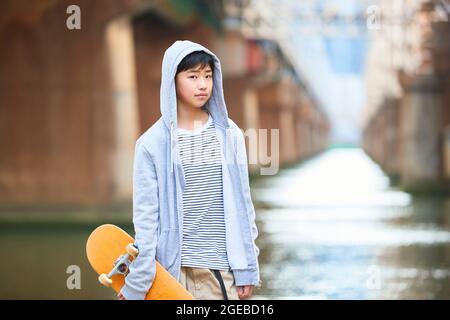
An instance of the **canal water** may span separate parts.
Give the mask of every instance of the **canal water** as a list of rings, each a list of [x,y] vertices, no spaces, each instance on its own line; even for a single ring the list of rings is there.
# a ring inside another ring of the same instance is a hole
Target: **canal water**
[[[263,286],[255,290],[254,299],[450,299],[450,199],[439,197],[414,197],[391,186],[388,178],[382,171],[360,148],[343,149],[331,149],[303,163],[281,170],[277,175],[254,179],[251,186],[259,230],[260,264]],[[5,261],[1,266],[0,299],[114,299],[116,294],[98,284],[97,277],[88,264],[85,253],[85,240],[97,224],[77,223],[0,224],[0,249]],[[80,283],[73,282],[74,266],[80,273]],[[119,225],[132,234],[132,225],[124,223]]]
[[[258,243],[262,249],[261,264],[261,275],[265,285],[255,298],[286,299],[450,299],[450,199],[439,197],[414,197],[391,186],[389,179],[383,172],[360,148],[343,149],[332,149],[302,164],[282,171],[275,177],[261,179],[253,184],[252,191],[258,209],[257,214],[262,235]]]

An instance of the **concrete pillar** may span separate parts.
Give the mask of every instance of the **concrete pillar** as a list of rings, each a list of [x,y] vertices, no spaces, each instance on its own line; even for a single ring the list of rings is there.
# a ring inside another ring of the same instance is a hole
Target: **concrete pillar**
[[[252,88],[251,90],[250,88],[245,91],[244,96],[244,100],[243,104],[244,108],[244,119],[245,127],[243,128],[245,132],[252,131],[255,133],[251,132],[247,133],[252,135],[246,140],[247,146],[247,151],[249,166],[249,171],[252,172],[256,171],[259,166],[258,163],[258,132],[260,128],[259,111],[258,98],[256,90]]]
[[[397,178],[400,174],[400,155],[399,122],[399,100],[394,98],[386,100],[384,109],[385,117],[385,127],[383,132],[385,141],[384,168],[387,174],[393,178]]]
[[[129,200],[132,194],[132,177],[134,153],[135,142],[138,136],[139,128],[135,63],[135,58],[132,23],[129,17],[125,16],[114,20],[109,23],[106,28],[106,33],[112,88],[112,113],[115,138],[115,147],[112,151],[112,172],[115,188],[115,200],[120,201]]]
[[[74,2],[81,8],[81,29],[69,30],[66,25],[67,7],[75,3],[68,1],[46,1],[43,10],[33,10],[33,19],[23,21],[12,14],[1,15],[0,30],[0,97],[1,104],[0,147],[2,158],[0,165],[0,201],[15,203],[103,204],[131,197],[130,183],[127,178],[133,149],[131,142],[135,136],[135,108],[132,42],[129,28],[125,20],[116,23],[111,21],[132,4],[121,1],[80,1]],[[29,5],[22,5],[19,12],[26,16]],[[118,31],[114,36],[106,30]]]
[[[280,113],[280,140],[283,146],[281,149],[282,153],[281,158],[285,163],[289,163],[293,162],[298,159],[298,150],[296,146],[296,139],[295,135],[296,133],[293,112],[292,108],[283,108]]]
[[[437,83],[433,77],[427,76],[418,76],[406,90],[405,95],[402,101],[401,112],[401,128],[402,150],[401,181],[403,186],[410,189],[421,189],[437,183],[441,174],[441,161],[440,140],[441,132],[442,96]]]
[[[450,126],[447,126],[444,131],[443,148],[443,163],[444,175],[444,179],[448,181],[450,180]]]

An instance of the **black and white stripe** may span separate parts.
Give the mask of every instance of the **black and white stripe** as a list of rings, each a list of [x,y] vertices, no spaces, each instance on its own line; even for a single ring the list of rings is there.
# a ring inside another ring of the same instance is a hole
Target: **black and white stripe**
[[[183,236],[181,266],[226,270],[229,269],[226,247],[226,239],[224,213],[222,179],[222,168],[220,146],[215,134],[214,123],[210,115],[208,121],[203,127],[191,131],[178,128],[178,142],[181,162],[185,173],[185,190],[183,194],[183,207],[184,211]]]

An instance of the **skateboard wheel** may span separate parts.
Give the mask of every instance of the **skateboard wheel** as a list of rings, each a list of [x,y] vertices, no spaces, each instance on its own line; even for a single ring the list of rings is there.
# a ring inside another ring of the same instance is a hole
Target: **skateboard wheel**
[[[112,280],[105,274],[101,274],[98,279],[101,284],[107,287],[110,287],[112,284]]]
[[[126,246],[126,250],[129,255],[133,257],[133,259],[137,257],[139,253],[138,249],[131,243],[130,243]]]

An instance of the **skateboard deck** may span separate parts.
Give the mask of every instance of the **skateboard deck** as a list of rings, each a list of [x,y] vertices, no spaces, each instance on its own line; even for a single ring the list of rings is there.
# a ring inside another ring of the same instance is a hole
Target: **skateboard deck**
[[[112,224],[106,224],[100,226],[93,231],[87,240],[86,249],[87,257],[92,267],[99,275],[99,280],[104,286],[109,286],[118,293],[124,285],[129,266],[134,258],[138,255],[138,248],[133,246],[134,239],[122,229]],[[192,296],[175,278],[156,261],[156,274],[152,285],[145,298],[147,300],[193,300]]]

